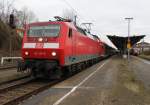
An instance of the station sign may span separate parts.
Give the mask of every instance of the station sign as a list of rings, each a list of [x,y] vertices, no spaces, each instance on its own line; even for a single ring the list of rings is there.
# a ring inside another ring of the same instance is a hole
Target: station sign
[[[129,49],[131,49],[131,45],[130,40],[128,40],[127,47]]]

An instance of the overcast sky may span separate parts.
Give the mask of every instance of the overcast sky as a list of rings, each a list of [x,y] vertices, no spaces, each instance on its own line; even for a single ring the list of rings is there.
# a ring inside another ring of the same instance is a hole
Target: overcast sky
[[[150,0],[16,0],[15,2],[15,6],[18,10],[25,6],[27,7],[34,12],[40,21],[47,21],[53,17],[53,16],[62,15],[63,11],[67,9],[73,10],[71,9],[74,8],[77,12],[79,16],[80,21],[85,22],[91,22],[95,25],[92,26],[92,32],[95,34],[99,35],[102,40],[108,42],[106,43],[111,44],[107,38],[106,39],[106,35],[110,35],[127,36],[127,21],[123,18],[127,17],[131,17],[135,18],[131,21],[131,35],[147,35],[144,40],[147,42],[150,42]],[[68,2],[72,7],[72,8],[66,3]]]

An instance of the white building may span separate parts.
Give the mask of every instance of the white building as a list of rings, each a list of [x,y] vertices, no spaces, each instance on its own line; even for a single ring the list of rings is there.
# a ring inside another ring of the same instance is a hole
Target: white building
[[[137,49],[141,52],[140,53],[144,51],[150,51],[150,43],[146,42],[142,42],[135,44],[133,47],[133,49]]]

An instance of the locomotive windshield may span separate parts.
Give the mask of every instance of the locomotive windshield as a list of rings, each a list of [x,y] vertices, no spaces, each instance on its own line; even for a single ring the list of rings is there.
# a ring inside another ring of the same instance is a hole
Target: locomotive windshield
[[[54,25],[40,26],[31,26],[28,31],[28,36],[31,37],[29,36],[34,37],[57,37],[59,35],[60,29],[60,25],[52,24]]]

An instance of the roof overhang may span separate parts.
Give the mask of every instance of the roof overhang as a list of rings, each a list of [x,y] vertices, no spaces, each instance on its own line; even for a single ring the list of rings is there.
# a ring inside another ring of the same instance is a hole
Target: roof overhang
[[[107,35],[107,36],[111,41],[118,49],[118,50],[123,51],[127,49],[128,37],[124,37],[116,36]],[[138,36],[131,36],[129,37],[131,46],[132,46],[138,42],[145,37],[145,35],[142,35]]]

